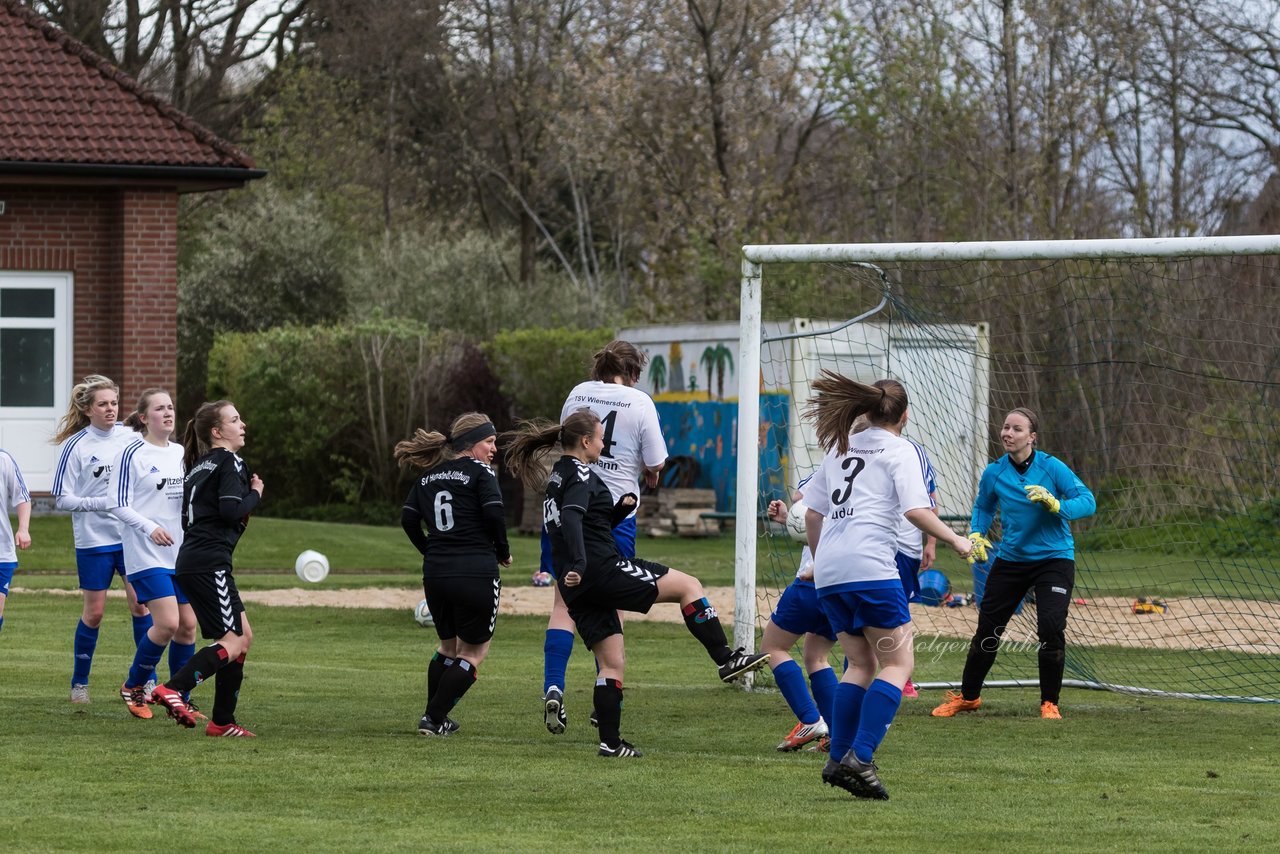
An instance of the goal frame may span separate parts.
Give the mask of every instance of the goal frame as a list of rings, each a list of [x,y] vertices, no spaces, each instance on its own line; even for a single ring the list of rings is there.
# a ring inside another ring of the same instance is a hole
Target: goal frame
[[[735,514],[735,599],[734,644],[749,651],[756,650],[756,576],[759,539],[758,522],[759,455],[756,450],[760,409],[759,383],[762,345],[762,293],[764,266],[771,263],[863,263],[917,261],[1005,261],[1272,255],[1280,255],[1280,235],[1247,235],[1242,236],[904,243],[816,244],[760,244],[743,246],[740,304],[740,334],[738,362],[737,484]]]

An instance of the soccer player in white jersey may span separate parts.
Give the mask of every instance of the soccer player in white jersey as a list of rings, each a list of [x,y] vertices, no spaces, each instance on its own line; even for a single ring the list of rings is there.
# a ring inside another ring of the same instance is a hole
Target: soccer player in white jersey
[[[635,388],[647,358],[630,342],[615,339],[594,355],[590,380],[577,385],[570,393],[561,411],[561,423],[580,408],[588,408],[604,425],[604,447],[598,460],[590,465],[608,487],[616,502],[626,494],[638,494],[640,478],[652,489],[668,455],[654,404],[649,395]],[[572,650],[575,625],[556,585],[553,595],[553,605],[544,642],[544,721],[551,734],[562,734],[568,725],[563,700],[567,666]],[[635,558],[636,510],[613,529],[613,537],[622,558]],[[551,541],[544,526],[540,572],[553,573]]]
[[[70,700],[74,703],[89,703],[88,682],[108,590],[115,575],[125,576],[120,524],[109,512],[112,500],[107,491],[111,464],[122,448],[136,438],[131,430],[117,423],[119,387],[110,379],[100,375],[89,375],[73,387],[69,404],[52,441],[61,446],[52,489],[57,509],[71,512],[78,580],[83,596],[82,612],[74,634]],[[146,606],[138,604],[133,586],[125,579],[125,587],[131,613],[135,645],[150,627],[153,622]]]
[[[776,684],[798,721],[777,748],[781,752],[797,750],[813,741],[825,742],[829,734],[827,719],[831,716],[837,679],[828,657],[836,642],[836,637],[820,605],[814,581],[814,567],[811,549],[806,545],[802,551],[797,574],[781,596],[763,631],[761,650],[768,655]],[[768,505],[768,517],[781,524],[786,522],[788,511],[785,501],[775,500]],[[790,650],[801,637],[804,671],[791,657]],[[800,503],[810,477],[802,479],[792,500]],[[805,684],[805,673],[808,674],[809,688]]]
[[[822,771],[822,780],[861,798],[888,799],[872,759],[901,702],[902,690],[914,667],[909,610],[895,559],[899,538],[899,520],[905,515],[915,526],[952,546],[962,556],[967,556],[973,545],[944,525],[933,511],[926,484],[924,462],[916,447],[900,435],[909,415],[905,388],[895,380],[879,380],[870,387],[826,370],[812,385],[815,393],[805,410],[827,455],[806,486],[806,536],[815,556],[815,580],[820,602],[850,663],[836,691],[832,714],[830,756]],[[858,435],[850,435],[856,418],[864,413],[872,426]]]
[[[0,449],[0,505],[5,509],[0,514],[0,632],[3,628],[5,606],[13,575],[17,567],[16,549],[26,550],[31,544],[29,529],[31,510],[31,498],[16,460],[6,451]],[[11,507],[15,511],[18,521],[18,527],[16,532],[11,528],[8,511]]]
[[[152,717],[145,693],[147,683],[154,680],[156,667],[168,645],[171,674],[178,672],[194,653],[196,617],[185,595],[175,584],[175,564],[182,540],[183,446],[170,440],[176,426],[173,399],[161,388],[145,390],[125,423],[142,435],[124,448],[113,462],[109,483],[113,515],[123,523],[122,535],[126,572],[141,602],[148,604],[154,623],[137,645],[133,662],[121,689],[121,695],[131,715],[145,720]]]
[[[930,568],[936,558],[936,538],[928,534],[922,536],[922,532],[904,516],[899,522],[898,547],[895,559],[908,603],[920,601],[919,573]],[[924,469],[924,475],[933,511],[937,513],[937,502],[936,475],[927,452],[919,443],[908,439],[920,455]],[[918,691],[909,678],[903,687],[903,698],[918,698]],[[854,433],[859,433],[871,425],[864,416],[860,416],[855,422]]]

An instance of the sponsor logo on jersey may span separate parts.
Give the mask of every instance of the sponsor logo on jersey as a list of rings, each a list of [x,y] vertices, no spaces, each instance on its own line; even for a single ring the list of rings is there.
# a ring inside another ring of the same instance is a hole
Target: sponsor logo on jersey
[[[471,482],[471,475],[465,472],[453,470],[439,472],[422,477],[420,482],[422,486],[441,481],[456,481],[466,484]]]

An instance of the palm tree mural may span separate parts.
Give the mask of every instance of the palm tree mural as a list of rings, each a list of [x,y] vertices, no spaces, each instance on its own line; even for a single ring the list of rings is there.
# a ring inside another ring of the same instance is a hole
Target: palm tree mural
[[[724,381],[726,369],[730,371],[734,370],[734,362],[731,350],[724,343],[718,343],[714,347],[710,346],[704,349],[699,363],[707,370],[708,375],[707,388],[709,397],[714,377],[717,398],[723,399]]]
[[[654,356],[650,364],[648,375],[653,391],[654,395],[661,394],[666,385],[667,377],[667,368],[665,358],[660,354]]]

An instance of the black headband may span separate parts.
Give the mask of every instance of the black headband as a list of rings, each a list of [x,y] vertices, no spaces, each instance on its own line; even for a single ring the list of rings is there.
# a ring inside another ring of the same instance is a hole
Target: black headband
[[[496,429],[491,422],[486,422],[459,435],[451,437],[451,443],[454,451],[462,451],[491,436],[496,435]]]

